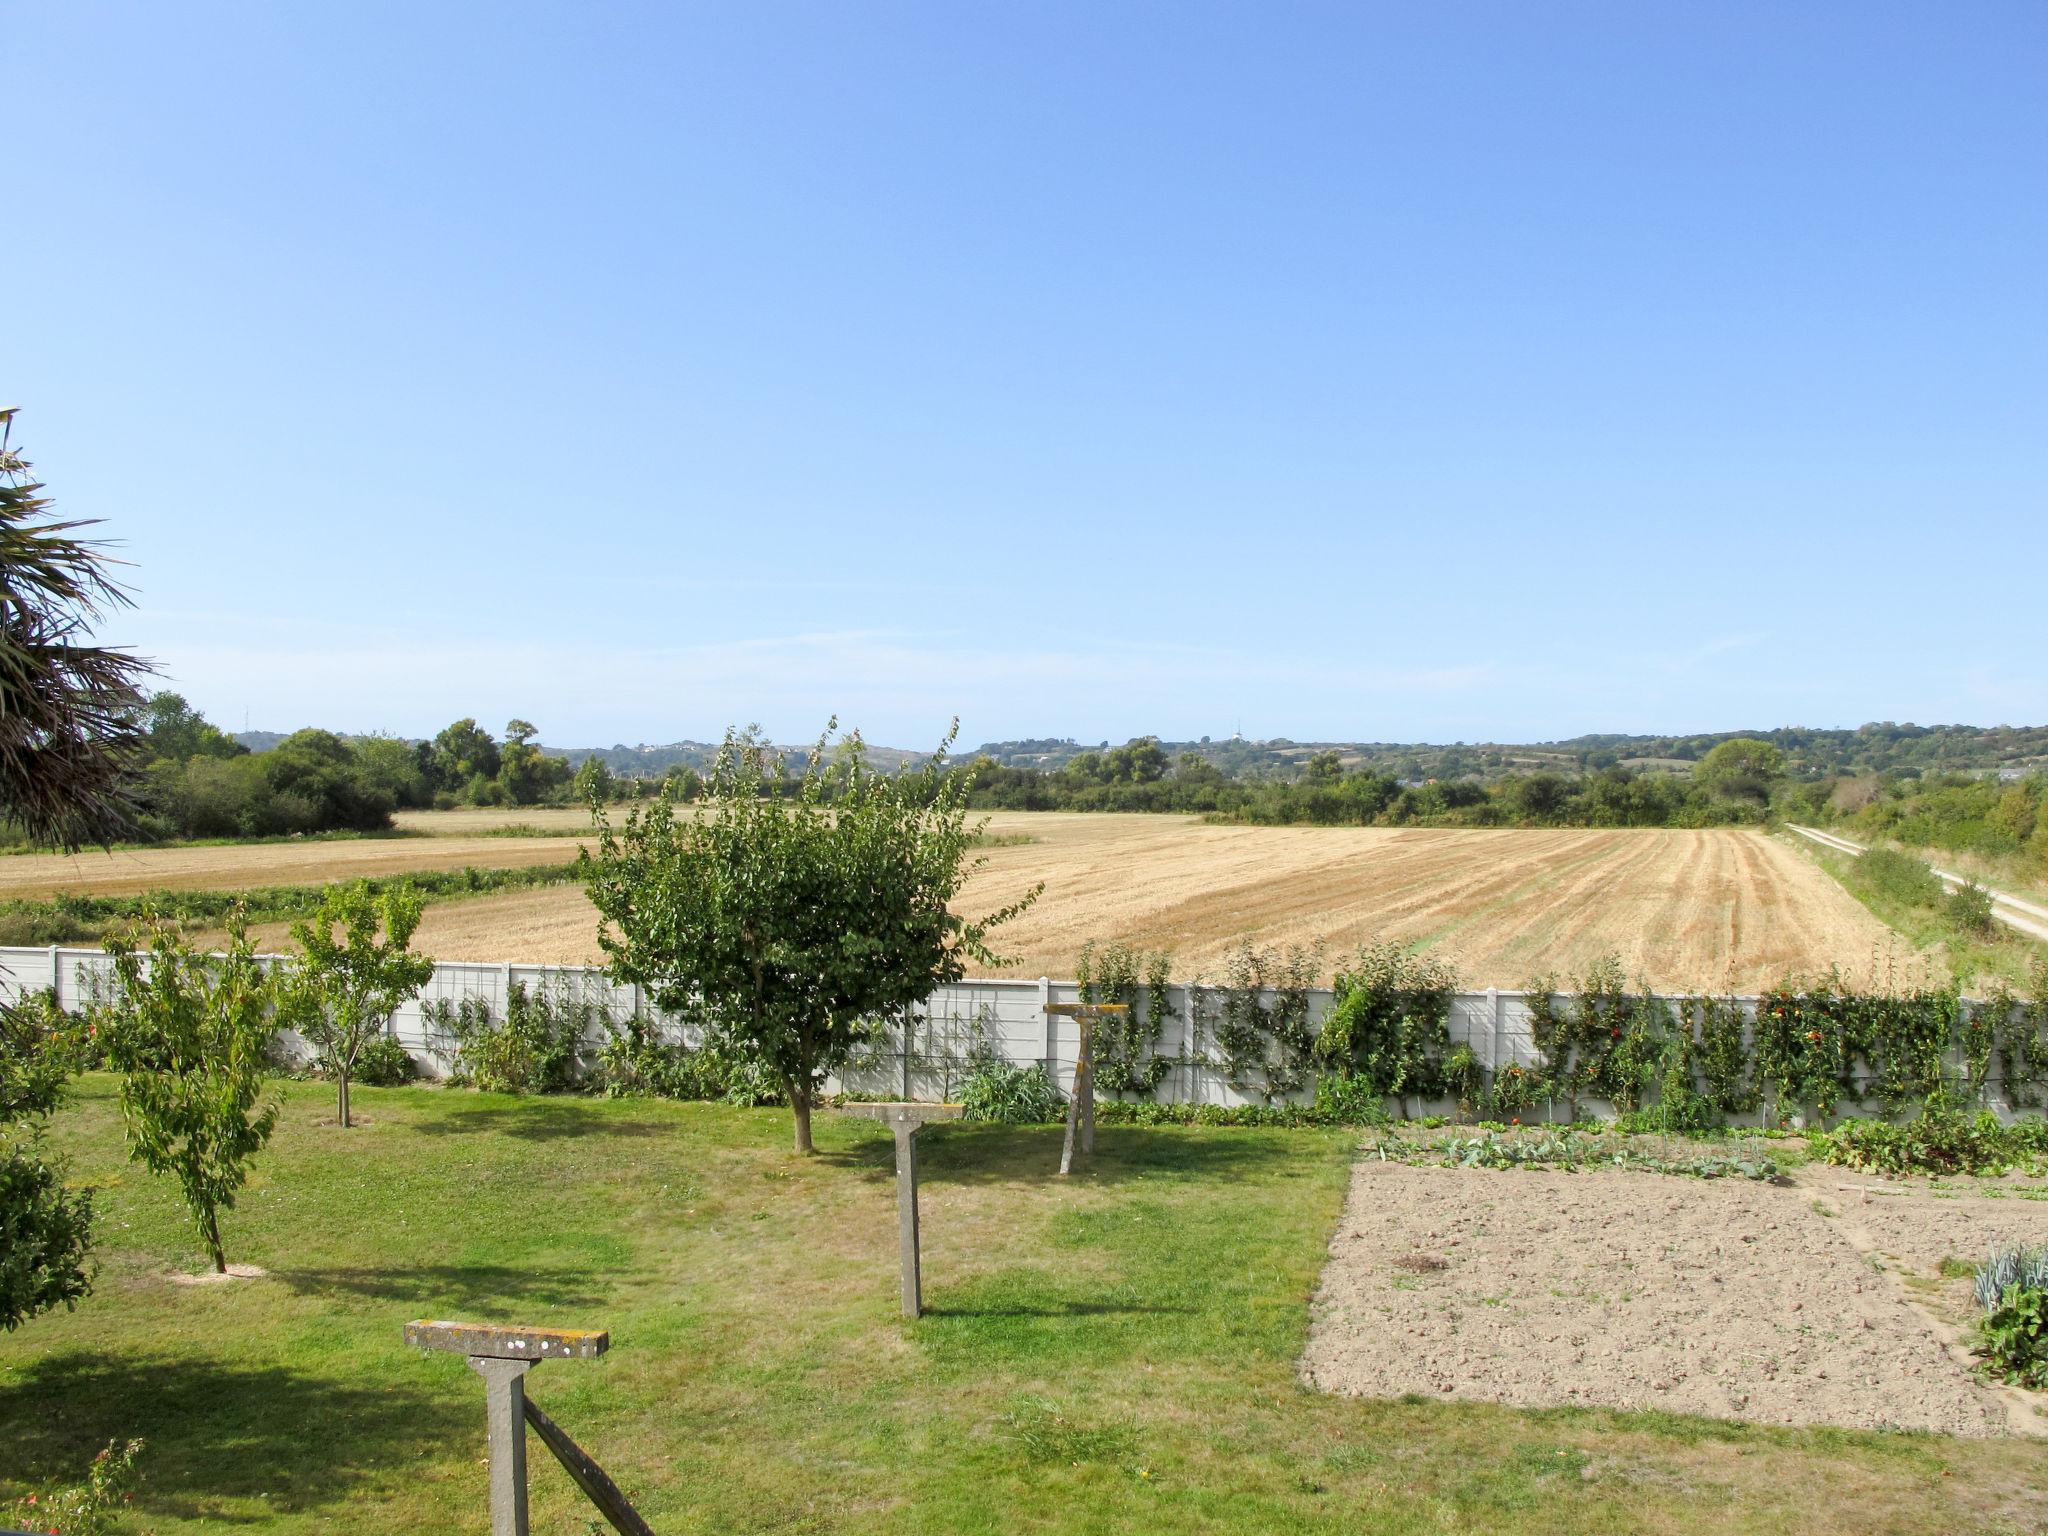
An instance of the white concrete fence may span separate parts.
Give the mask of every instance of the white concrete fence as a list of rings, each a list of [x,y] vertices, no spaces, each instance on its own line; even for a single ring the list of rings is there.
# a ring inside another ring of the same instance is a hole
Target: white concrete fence
[[[1014,1065],[1042,1064],[1063,1094],[1071,1088],[1077,1039],[1076,1021],[1044,1012],[1046,1003],[1081,1001],[1078,983],[1041,980],[969,980],[938,990],[918,1012],[908,1032],[892,1028],[830,1087],[864,1096],[927,1101],[951,1100],[967,1073],[970,1049],[980,1040]],[[662,1034],[674,1043],[700,1044],[689,1021],[655,1014],[635,988],[617,985],[599,968],[440,961],[420,997],[397,1010],[391,1031],[429,1077],[445,1076],[453,1060],[453,1042],[434,1031],[425,1008],[439,1000],[479,999],[501,1020],[514,987],[599,1005],[616,1028],[642,1010],[658,1018]],[[1265,1101],[1231,1086],[1216,1059],[1214,1029],[1222,988],[1176,984],[1167,989],[1171,1008],[1155,1054],[1172,1062],[1153,1097],[1163,1102],[1232,1105]],[[1469,1045],[1489,1075],[1513,1065],[1542,1067],[1531,1033],[1527,993],[1491,989],[1454,996],[1449,1019],[1450,1043]],[[0,997],[12,999],[47,988],[72,1012],[109,993],[112,962],[98,949],[0,947]],[[1309,1021],[1316,1028],[1335,994],[1319,988],[1309,993]],[[1995,1081],[1986,1102],[2004,1116],[2014,1111]],[[1416,1114],[1448,1112],[1453,1105],[1410,1104]],[[1588,1097],[1585,1109],[1603,1114],[1609,1107]],[[1736,1000],[1753,1014],[1754,997]]]

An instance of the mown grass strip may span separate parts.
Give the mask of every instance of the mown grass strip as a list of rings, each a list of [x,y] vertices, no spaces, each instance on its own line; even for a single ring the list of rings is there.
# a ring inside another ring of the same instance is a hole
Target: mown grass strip
[[[352,880],[228,889],[160,889],[137,894],[105,895],[64,894],[44,900],[20,899],[0,903],[0,945],[38,945],[99,942],[110,928],[136,921],[148,913],[184,924],[219,926],[238,909],[250,924],[289,920],[315,910],[327,892]],[[458,900],[499,892],[569,883],[579,877],[576,863],[508,868],[466,866],[455,870],[422,870],[393,875],[360,877],[374,892],[409,885],[428,903]]]

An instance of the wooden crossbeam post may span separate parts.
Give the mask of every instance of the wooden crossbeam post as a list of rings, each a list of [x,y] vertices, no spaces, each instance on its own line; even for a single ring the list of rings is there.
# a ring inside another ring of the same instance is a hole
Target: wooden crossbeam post
[[[959,1119],[964,1113],[963,1105],[898,1102],[850,1103],[840,1107],[847,1113],[874,1119],[889,1125],[895,1136],[899,1218],[899,1246],[902,1312],[908,1318],[921,1316],[921,1264],[916,1136],[926,1122]]]
[[[1095,1118],[1094,1107],[1093,1026],[1099,1019],[1116,1017],[1130,1012],[1127,1004],[1047,1003],[1043,1008],[1047,1015],[1075,1017],[1078,1028],[1077,1054],[1059,1171],[1064,1176],[1072,1173],[1077,1141],[1082,1155],[1093,1154]]]

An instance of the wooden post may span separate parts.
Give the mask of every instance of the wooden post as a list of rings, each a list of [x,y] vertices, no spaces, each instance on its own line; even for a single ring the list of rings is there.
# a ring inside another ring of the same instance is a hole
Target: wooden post
[[[1124,1004],[1048,1004],[1043,1007],[1048,1016],[1061,1015],[1075,1017],[1078,1029],[1077,1053],[1059,1170],[1062,1176],[1070,1175],[1073,1167],[1077,1143],[1082,1155],[1091,1155],[1094,1149],[1093,1027],[1097,1019],[1129,1013],[1129,1006]]]

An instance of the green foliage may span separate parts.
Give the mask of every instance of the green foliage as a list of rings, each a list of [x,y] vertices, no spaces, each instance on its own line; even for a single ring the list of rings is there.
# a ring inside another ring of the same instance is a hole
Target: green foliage
[[[1457,986],[1456,974],[1439,960],[1381,941],[1361,948],[1349,966],[1335,973],[1333,1004],[1323,1020],[1313,1048],[1315,1058],[1340,1074],[1355,1078],[1372,1098],[1394,1098],[1407,1119],[1409,1097],[1438,1098],[1454,1092],[1446,1062],[1450,1047],[1448,1021]],[[1461,1069],[1468,1075],[1476,1060]]]
[[[1872,847],[1849,865],[1850,882],[1866,891],[1909,905],[1932,905],[1943,897],[1943,885],[1926,860],[1890,848]]]
[[[759,1064],[746,1061],[711,1046],[693,1047],[667,1040],[656,1023],[638,1012],[620,1024],[604,1019],[607,1036],[590,1071],[589,1087],[610,1098],[642,1095],[675,1100],[720,1101],[747,1107],[783,1102],[781,1087]]]
[[[1978,1294],[1985,1307],[1985,1315],[1979,1322],[1979,1352],[1993,1373],[2010,1384],[2032,1388],[2048,1388],[2048,1248],[1994,1254],[1978,1281]],[[2031,1278],[1996,1285],[1987,1298],[1987,1282],[1993,1280],[1995,1271],[2007,1268],[2026,1272]]]
[[[1718,743],[1701,759],[1694,771],[1695,780],[1717,797],[1747,801],[1760,805],[1768,802],[1775,783],[1784,774],[1784,754],[1774,744],[1752,737],[1738,737]]]
[[[1750,1021],[1743,1007],[1732,998],[1699,997],[1681,1006],[1681,1018],[1693,1041],[1691,1059],[1698,1076],[1706,1103],[1721,1116],[1738,1116],[1754,1112],[1761,1104],[1763,1094],[1755,1073],[1755,1058],[1749,1046]]]
[[[144,1441],[134,1438],[125,1443],[110,1441],[95,1457],[82,1481],[26,1495],[13,1503],[7,1522],[23,1532],[48,1532],[52,1536],[105,1536],[117,1528],[132,1501],[135,1478],[134,1463],[144,1448]]]
[[[279,1111],[275,1100],[260,1106],[275,1029],[276,989],[236,920],[224,955],[196,954],[176,931],[162,924],[149,925],[145,954],[124,937],[110,942],[117,990],[107,1014],[110,1061],[125,1074],[120,1098],[132,1157],[154,1172],[173,1175],[219,1273],[227,1272],[218,1214],[233,1207],[250,1162],[271,1136]]]
[[[1064,1101],[1040,1064],[1013,1064],[991,1053],[973,1060],[959,1094],[967,1119],[1008,1124],[1040,1124],[1058,1121],[1064,1115]]]
[[[1577,1120],[1580,1096],[1588,1094],[1607,1099],[1623,1114],[1637,1107],[1661,1068],[1674,1026],[1669,1006],[1643,988],[1635,993],[1627,990],[1618,958],[1608,957],[1594,963],[1584,976],[1574,980],[1570,993],[1560,997],[1553,981],[1547,977],[1531,984],[1528,1002],[1532,1037],[1543,1057],[1553,1093],[1566,1101],[1568,1120]]]
[[[1170,991],[1170,955],[1164,952],[1141,952],[1119,942],[1098,948],[1092,941],[1082,948],[1076,974],[1082,1002],[1124,1004],[1130,1012],[1097,1019],[1092,1028],[1091,1043],[1097,1093],[1145,1097],[1153,1093],[1175,1065],[1174,1059],[1156,1054],[1167,1023],[1174,1015]]]
[[[280,1020],[314,1047],[320,1067],[337,1084],[337,1117],[343,1128],[351,1125],[349,1089],[359,1056],[370,1042],[387,1034],[392,1014],[433,977],[433,960],[410,952],[410,942],[422,915],[419,894],[404,884],[377,893],[361,882],[330,889],[316,912],[291,923],[291,934],[301,952],[281,977]]]
[[[1994,903],[1990,893],[1973,881],[1966,881],[1948,891],[1945,904],[1945,914],[1951,927],[1960,934],[1981,939],[1997,936],[1999,925],[1994,914]]]
[[[810,1111],[825,1078],[881,1027],[902,1020],[938,986],[959,979],[969,958],[996,963],[986,941],[995,927],[1024,909],[1037,894],[978,920],[962,920],[948,906],[973,867],[964,807],[966,780],[945,770],[946,741],[920,771],[890,777],[868,770],[857,734],[828,763],[822,737],[799,778],[791,782],[781,759],[750,732],[729,734],[711,774],[710,807],[703,815],[681,815],[666,797],[614,827],[598,807],[599,853],[584,866],[590,895],[604,922],[600,937],[617,980],[647,986],[660,1007],[702,1018],[713,1041],[771,1069],[790,1093],[798,1151],[810,1151]]]
[[[1555,1094],[1549,1075],[1540,1069],[1517,1063],[1512,1063],[1497,1071],[1479,1100],[1479,1111],[1484,1118],[1515,1124],[1537,1108],[1550,1102]]]
[[[2048,1245],[2004,1244],[1993,1249],[1983,1264],[1974,1270],[1974,1293],[1981,1307],[1987,1312],[1993,1309],[2004,1294],[2015,1286],[2032,1289],[2048,1289]]]
[[[378,1034],[368,1041],[357,1054],[353,1080],[367,1086],[380,1087],[399,1086],[411,1081],[418,1075],[417,1064],[402,1044],[391,1034]]]
[[[11,1331],[25,1321],[60,1305],[69,1308],[91,1292],[92,1201],[89,1193],[65,1188],[63,1163],[40,1155],[39,1126],[25,1132],[10,1125],[0,1140],[0,1330]]]
[[[1314,1036],[1309,1024],[1310,995],[1322,971],[1321,949],[1289,946],[1284,950],[1261,948],[1244,939],[1227,955],[1224,984],[1200,990],[1200,1005],[1209,1009],[1211,1037],[1219,1054],[1218,1066],[1231,1086],[1241,1093],[1258,1092],[1269,1104],[1307,1087],[1313,1066]]]
[[[584,1043],[601,1031],[617,1042],[606,1001],[592,989],[580,987],[567,977],[558,977],[532,989],[523,982],[511,983],[503,1016],[495,1014],[486,999],[471,995],[456,1001],[436,998],[421,1010],[429,1030],[453,1043],[450,1083],[469,1085],[483,1091],[518,1095],[567,1092],[582,1087]],[[669,1081],[652,1067],[653,1036],[644,1032],[621,1049],[627,1053],[615,1058],[615,1083]]]
[[[1574,1171],[1591,1168],[1621,1168],[1705,1178],[1740,1177],[1766,1182],[1777,1177],[1780,1170],[1771,1158],[1707,1155],[1673,1159],[1656,1156],[1605,1139],[1568,1131],[1518,1135],[1486,1131],[1467,1137],[1452,1137],[1432,1145],[1403,1143],[1399,1154],[1408,1160],[1433,1158],[1450,1167],[1507,1169],[1534,1168]]]
[[[10,445],[14,410],[0,410],[0,813],[34,839],[66,847],[108,842],[133,830],[137,811],[132,773],[143,749],[139,684],[154,668],[126,650],[92,644],[89,632],[108,610],[128,604],[128,595],[110,576],[111,557],[99,542],[76,536],[91,524],[59,519],[19,451]]]
[[[1988,1110],[1969,1117],[1931,1107],[1910,1121],[1896,1123],[1872,1119],[1848,1119],[1831,1131],[1815,1131],[1808,1139],[1814,1153],[1829,1163],[1889,1175],[1936,1174],[1998,1175],[2015,1168],[2040,1170],[2048,1159],[2048,1123],[2030,1119],[2007,1126]]]

